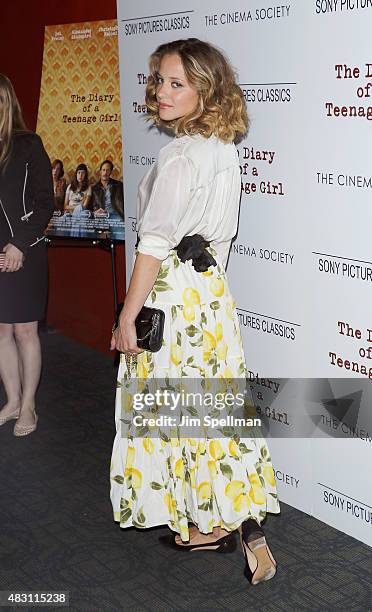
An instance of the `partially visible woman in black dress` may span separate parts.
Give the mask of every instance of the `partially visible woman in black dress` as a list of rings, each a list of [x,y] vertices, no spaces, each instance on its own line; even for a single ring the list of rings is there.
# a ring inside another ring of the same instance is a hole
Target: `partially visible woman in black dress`
[[[41,372],[41,353],[38,332],[38,321],[44,317],[47,294],[47,255],[43,232],[53,211],[53,188],[50,162],[39,136],[27,130],[23,121],[21,109],[12,85],[7,77],[0,74],[0,251],[3,256],[0,260],[0,374],[7,397],[7,402],[0,411],[0,426],[12,419],[17,419],[14,429],[15,436],[26,436],[36,430],[35,396]]]

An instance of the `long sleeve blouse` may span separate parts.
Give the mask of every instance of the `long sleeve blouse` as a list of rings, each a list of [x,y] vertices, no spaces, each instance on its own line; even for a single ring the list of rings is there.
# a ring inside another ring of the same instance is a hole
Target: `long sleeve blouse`
[[[149,170],[140,183],[138,195],[137,212],[139,238],[138,251],[155,257],[161,260],[166,259],[170,250],[177,246],[185,235],[201,234],[215,249],[226,267],[231,241],[237,230],[241,185],[239,161],[236,149],[233,143],[224,143],[214,136],[205,139],[202,135],[177,137],[160,150],[157,163]]]

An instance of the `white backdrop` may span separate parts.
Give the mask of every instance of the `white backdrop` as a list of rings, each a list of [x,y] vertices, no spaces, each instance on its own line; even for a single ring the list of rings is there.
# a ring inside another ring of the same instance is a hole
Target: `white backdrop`
[[[148,56],[161,43],[180,38],[197,37],[221,47],[231,59],[247,102],[251,125],[247,139],[238,145],[242,175],[242,195],[239,231],[231,252],[228,271],[239,314],[255,401],[265,415],[274,438],[269,439],[281,499],[372,545],[372,427],[371,423],[372,329],[371,305],[372,257],[370,251],[372,219],[372,156],[370,152],[372,112],[372,54],[367,52],[372,14],[372,0],[292,0],[280,5],[268,0],[235,0],[233,6],[221,0],[191,1],[177,0],[118,0],[118,10],[126,219],[126,241],[128,277],[136,235],[135,215],[137,184],[168,138],[149,128],[144,119],[144,91]],[[267,384],[270,379],[279,380],[276,394]]]

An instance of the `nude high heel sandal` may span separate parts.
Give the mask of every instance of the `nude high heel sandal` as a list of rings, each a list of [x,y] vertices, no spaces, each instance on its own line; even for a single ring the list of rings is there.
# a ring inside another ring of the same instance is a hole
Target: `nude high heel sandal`
[[[245,565],[244,574],[248,581],[253,585],[259,584],[261,582],[269,580],[274,577],[277,569],[277,565],[267,544],[264,532],[255,520],[250,519],[242,523],[241,536],[242,546],[245,558]]]

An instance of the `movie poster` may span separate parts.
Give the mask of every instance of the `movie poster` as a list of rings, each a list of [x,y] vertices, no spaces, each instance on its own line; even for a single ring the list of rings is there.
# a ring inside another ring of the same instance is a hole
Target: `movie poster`
[[[118,32],[116,20],[94,22],[51,26],[46,26],[45,33],[42,78],[37,127],[51,161],[54,190],[55,210],[47,230],[47,235],[74,238],[106,238],[124,241],[124,206],[123,195],[121,125],[119,83]]]

